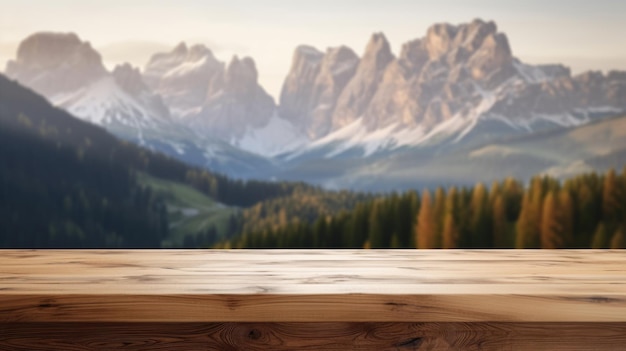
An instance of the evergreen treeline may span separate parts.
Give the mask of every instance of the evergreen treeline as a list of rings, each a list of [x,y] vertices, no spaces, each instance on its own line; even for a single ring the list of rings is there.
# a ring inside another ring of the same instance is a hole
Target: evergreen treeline
[[[157,152],[153,152],[131,143],[120,140],[101,128],[76,118],[64,111],[54,107],[42,97],[12,81],[0,74],[0,129],[23,131],[30,135],[47,140],[55,144],[76,148],[81,155],[86,153],[105,162],[116,163],[160,178],[188,184],[227,205],[246,207],[271,198],[285,196],[298,191],[308,190],[317,191],[315,187],[299,182],[279,182],[249,181],[233,179],[223,175],[195,168]]]
[[[168,223],[165,205],[154,196],[149,189],[139,186],[131,170],[116,163],[104,163],[71,147],[55,145],[48,141],[32,137],[16,130],[0,129],[0,247],[23,248],[70,248],[159,247],[161,240],[168,232]]]
[[[329,191],[318,189],[313,190],[304,188],[297,190],[288,196],[275,198],[258,203],[243,210],[241,220],[241,229],[247,232],[254,231],[255,228],[269,228],[275,230],[286,226],[287,224],[301,221],[305,223],[312,223],[320,217],[326,217],[344,211],[353,209],[360,203],[370,201],[374,197],[369,194],[347,191]]]
[[[433,192],[426,190],[422,194],[412,191],[358,204],[353,211],[340,213],[334,216],[321,217],[311,224],[304,221],[293,220],[283,226],[267,225],[256,230],[249,227],[238,237],[217,247],[256,248],[507,248],[626,248],[626,168],[621,175],[612,170],[603,175],[592,173],[562,182],[549,177],[534,177],[526,188],[519,182],[513,179],[493,183],[489,189],[483,183],[470,188],[438,188]]]
[[[196,169],[163,155],[117,139],[103,129],[73,117],[64,111],[53,107],[44,98],[0,75],[0,247],[159,247],[161,240],[168,235],[167,215],[165,206],[150,190],[139,185],[134,175],[138,170],[159,178],[188,184],[212,196],[224,204],[244,207],[262,201],[313,188],[300,183],[278,183],[234,180],[221,175]],[[215,239],[213,233],[205,232],[199,243],[212,243]],[[232,231],[240,231],[240,221],[233,217]]]

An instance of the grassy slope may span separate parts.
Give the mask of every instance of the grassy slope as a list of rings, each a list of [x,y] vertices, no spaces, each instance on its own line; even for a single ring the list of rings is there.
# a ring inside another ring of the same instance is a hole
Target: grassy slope
[[[185,234],[194,234],[206,230],[212,225],[216,226],[219,234],[225,233],[230,215],[238,210],[233,207],[229,207],[215,201],[204,194],[186,185],[153,177],[144,173],[140,173],[138,178],[141,183],[149,187],[163,198],[167,205],[170,223],[170,237],[162,242],[162,247],[174,247],[182,245]]]

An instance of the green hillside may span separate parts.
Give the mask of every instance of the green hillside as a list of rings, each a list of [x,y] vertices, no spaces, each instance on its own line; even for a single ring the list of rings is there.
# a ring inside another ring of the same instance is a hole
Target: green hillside
[[[205,233],[214,227],[219,238],[223,238],[227,234],[230,217],[238,213],[238,208],[230,207],[215,201],[206,195],[187,185],[154,177],[141,172],[137,177],[140,184],[150,187],[156,196],[166,204],[170,228],[170,235],[162,241],[162,247],[182,247],[186,236],[194,237],[201,233]]]

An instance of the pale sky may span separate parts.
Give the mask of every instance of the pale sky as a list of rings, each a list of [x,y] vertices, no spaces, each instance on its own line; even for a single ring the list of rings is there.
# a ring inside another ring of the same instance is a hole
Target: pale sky
[[[36,31],[75,32],[83,40],[89,41],[102,55],[106,65],[111,67],[118,63],[129,62],[142,68],[153,53],[170,50],[182,40],[189,44],[202,43],[209,47],[220,60],[227,61],[234,55],[254,57],[259,71],[261,83],[274,97],[278,97],[282,83],[290,67],[293,50],[300,44],[312,45],[324,51],[329,46],[348,45],[360,55],[372,33],[382,31],[388,38],[396,55],[404,42],[423,36],[430,25],[437,22],[464,23],[476,18],[496,21],[499,29],[508,35],[514,55],[529,63],[562,63],[571,67],[575,73],[590,70],[626,69],[626,0],[525,0],[521,1],[481,0],[232,0],[224,1],[198,0],[0,0],[0,67],[3,72],[7,60],[14,57],[19,41]]]

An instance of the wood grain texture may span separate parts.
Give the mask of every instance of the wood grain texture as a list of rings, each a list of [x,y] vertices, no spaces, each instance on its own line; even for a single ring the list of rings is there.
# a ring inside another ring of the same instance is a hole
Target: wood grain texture
[[[400,351],[419,350],[474,350],[491,351],[514,350],[558,351],[563,350],[622,350],[626,344],[626,323],[592,323],[588,324],[572,323],[252,323],[130,323],[15,323],[0,325],[0,350],[24,351],[39,350],[69,350],[73,351],[90,350],[205,350],[226,351],[245,350],[249,351],[274,350],[396,350]]]
[[[447,250],[424,251],[418,250],[305,250],[222,251],[204,250],[92,250],[82,251],[60,250],[0,250],[0,323],[17,322],[134,322],[143,323],[180,322],[456,322],[626,322],[626,252],[621,251]]]

